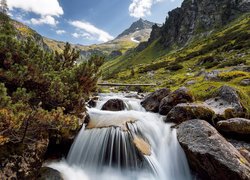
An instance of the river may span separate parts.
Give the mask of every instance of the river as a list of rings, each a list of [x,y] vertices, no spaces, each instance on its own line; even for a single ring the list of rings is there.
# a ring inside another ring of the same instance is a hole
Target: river
[[[175,129],[171,128],[172,124],[167,124],[163,122],[163,117],[157,114],[146,112],[140,104],[140,100],[135,98],[125,98],[126,94],[100,94],[100,98],[97,104],[96,108],[89,108],[88,111],[91,120],[88,125],[83,127],[76,138],[71,148],[67,158],[59,162],[50,163],[48,166],[61,172],[64,179],[69,180],[187,180],[192,179],[186,157],[177,140]],[[109,100],[116,98],[122,99],[126,105],[126,110],[117,112],[105,111],[100,110],[103,104]]]

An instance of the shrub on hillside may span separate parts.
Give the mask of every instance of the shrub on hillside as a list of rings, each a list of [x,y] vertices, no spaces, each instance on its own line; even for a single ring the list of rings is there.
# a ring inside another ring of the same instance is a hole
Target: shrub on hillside
[[[47,132],[50,128],[66,132],[71,130],[77,127],[77,122],[78,118],[82,118],[82,115],[85,111],[84,99],[92,92],[96,90],[96,84],[100,74],[99,68],[105,60],[101,57],[95,56],[88,61],[78,65],[77,66],[76,61],[79,57],[79,51],[71,48],[70,44],[66,43],[63,53],[54,52],[56,53],[46,52],[33,42],[30,38],[25,41],[20,41],[16,38],[16,34],[8,16],[0,13],[0,24],[4,24],[0,28],[0,96],[0,135],[6,139],[12,139],[12,132],[18,131],[29,121],[34,123],[42,131],[37,131],[36,134]],[[18,140],[18,132],[16,137]]]

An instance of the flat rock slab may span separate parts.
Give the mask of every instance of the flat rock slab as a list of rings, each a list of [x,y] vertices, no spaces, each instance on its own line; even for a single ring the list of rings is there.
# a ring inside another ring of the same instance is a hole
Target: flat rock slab
[[[198,173],[202,179],[227,180],[234,180],[238,179],[249,180],[250,178],[250,165],[248,161],[244,158],[236,148],[217,132],[218,131],[207,122],[202,120],[191,120],[182,123],[178,126],[177,135],[178,140],[180,144],[183,148],[185,152],[190,165],[192,169]]]

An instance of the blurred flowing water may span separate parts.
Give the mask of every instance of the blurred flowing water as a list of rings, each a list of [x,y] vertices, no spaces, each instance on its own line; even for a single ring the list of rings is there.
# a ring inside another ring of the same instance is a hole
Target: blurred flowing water
[[[167,124],[163,122],[163,117],[157,114],[146,112],[140,104],[140,100],[133,98],[125,98],[124,94],[101,94],[98,102],[96,108],[92,108],[88,109],[91,121],[93,120],[91,128],[87,127],[83,127],[79,133],[72,146],[68,155],[67,159],[60,162],[48,164],[49,167],[59,170],[66,180],[155,180],[185,180],[192,179],[185,155],[177,140],[175,129],[171,129],[171,124]],[[117,112],[105,111],[100,110],[103,104],[109,100],[116,98],[122,99],[126,105],[126,110]]]

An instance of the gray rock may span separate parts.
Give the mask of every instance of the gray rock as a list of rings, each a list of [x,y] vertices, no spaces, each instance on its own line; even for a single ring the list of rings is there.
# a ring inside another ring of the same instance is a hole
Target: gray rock
[[[172,108],[178,104],[182,103],[193,102],[194,100],[194,98],[192,94],[187,88],[183,87],[182,87],[171,93],[166,97],[162,99],[161,104],[160,102],[159,113],[162,115],[167,115]]]
[[[240,85],[245,86],[249,86],[250,84],[250,79],[243,79],[240,83]]]
[[[224,132],[235,133],[237,134],[250,135],[250,120],[242,118],[233,118],[231,119],[220,121],[217,123],[217,129]]]
[[[39,174],[37,178],[37,180],[63,180],[63,179],[60,172],[56,170],[49,167],[42,167],[40,170]]]
[[[223,71],[219,70],[214,70],[210,72],[205,72],[204,75],[204,79],[207,80],[219,80],[219,76],[218,78],[219,74]]]
[[[250,165],[248,161],[242,156],[238,150],[223,137],[218,133],[216,129],[211,126],[208,122],[201,120],[191,120],[182,123],[178,126],[177,135],[178,140],[185,152],[191,168],[196,172],[204,179],[209,179],[220,180],[224,179],[231,180],[242,179],[246,180],[250,179]]]
[[[225,85],[221,87],[215,95],[215,98],[212,98],[205,101],[206,104],[212,109],[213,109],[216,115],[216,117],[218,120],[222,120],[237,117],[244,117],[246,109],[243,106],[240,101],[240,98],[236,90],[233,88]]]
[[[122,100],[118,99],[111,99],[109,100],[103,105],[102,110],[113,111],[120,111],[125,110],[126,106],[126,105]]]
[[[179,104],[172,109],[168,114],[165,121],[168,122],[173,122],[178,124],[188,120],[195,119],[202,119],[206,120],[211,123],[213,123],[214,111],[209,108],[206,104],[202,103],[182,103],[184,104]]]
[[[154,92],[146,96],[141,103],[142,106],[148,111],[155,112],[156,114],[159,110],[160,103],[162,99],[170,94],[170,90],[166,88],[162,89],[161,89]]]
[[[187,81],[185,84],[188,86],[196,84],[196,81],[194,80],[189,80],[191,81]]]

